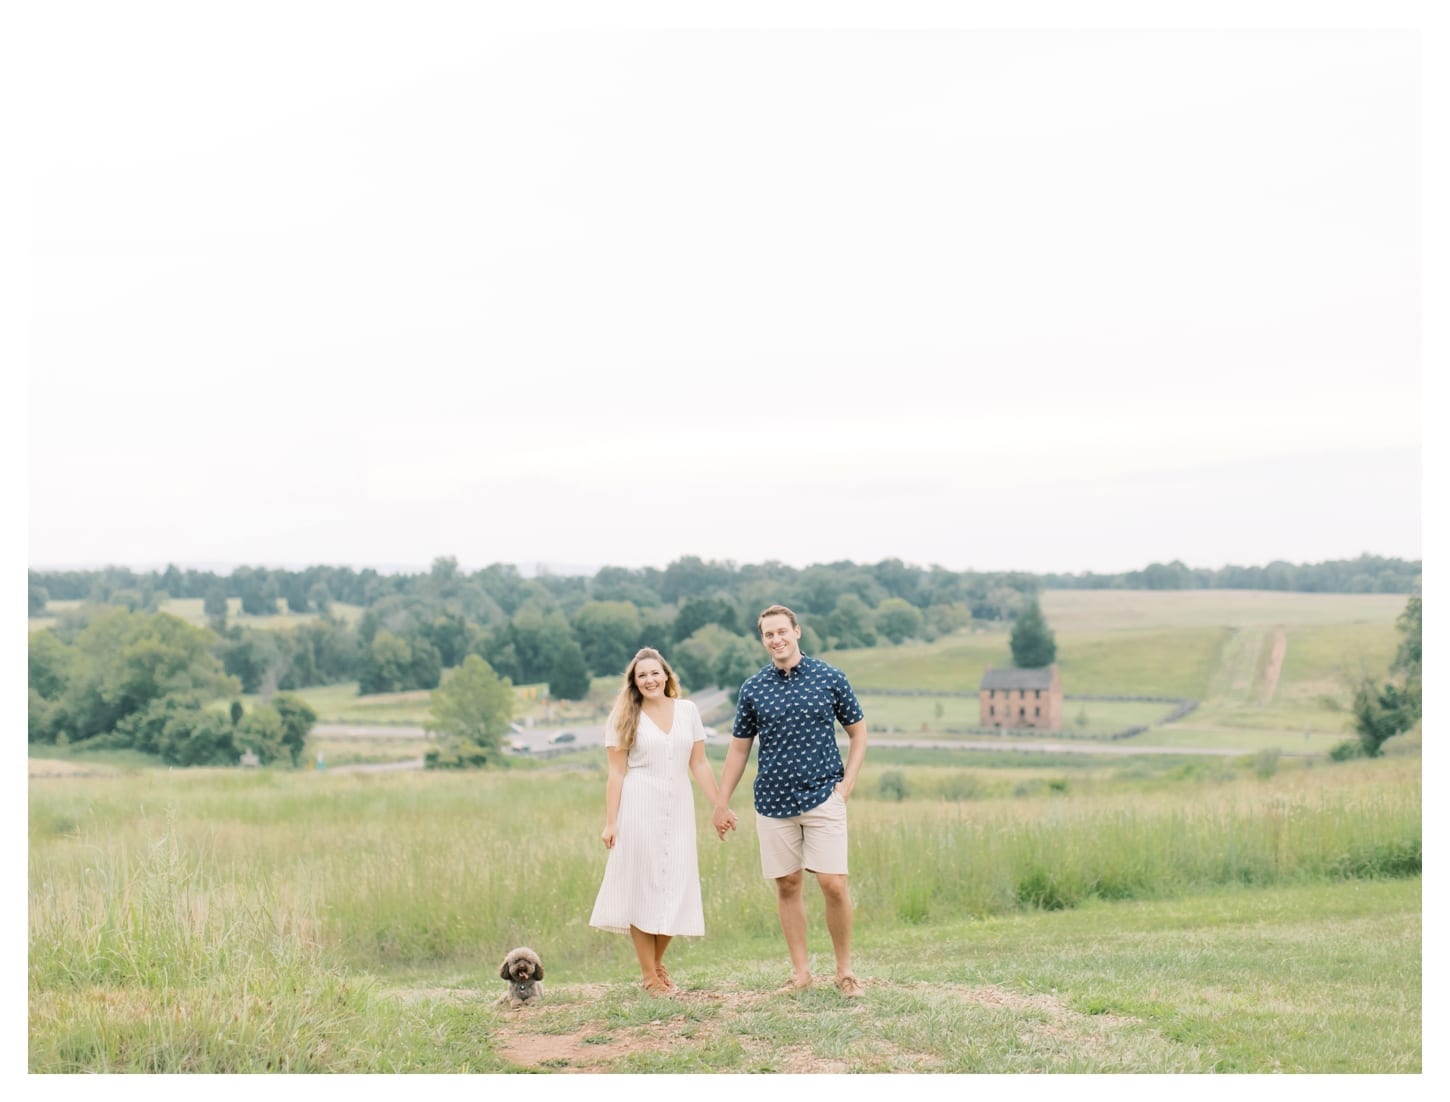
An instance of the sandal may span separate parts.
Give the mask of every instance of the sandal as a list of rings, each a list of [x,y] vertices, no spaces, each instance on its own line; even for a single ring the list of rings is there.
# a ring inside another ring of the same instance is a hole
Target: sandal
[[[672,994],[672,990],[656,976],[649,979],[642,980],[641,985],[645,991],[654,997],[666,997]]]
[[[662,963],[657,963],[656,968],[656,974],[659,980],[663,983],[670,993],[674,993],[678,991],[678,987],[673,981],[665,967]]]

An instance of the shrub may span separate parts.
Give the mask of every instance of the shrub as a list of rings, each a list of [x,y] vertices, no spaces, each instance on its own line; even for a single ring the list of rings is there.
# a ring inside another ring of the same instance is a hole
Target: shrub
[[[1255,775],[1262,779],[1269,779],[1275,775],[1279,766],[1280,752],[1277,748],[1262,750],[1253,759],[1252,768]]]
[[[905,779],[902,773],[898,771],[889,771],[882,775],[878,784],[878,794],[883,800],[902,801],[907,797],[908,789]]]

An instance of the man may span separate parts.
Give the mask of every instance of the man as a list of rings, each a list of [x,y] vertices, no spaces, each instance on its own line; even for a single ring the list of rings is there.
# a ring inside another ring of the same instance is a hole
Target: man
[[[735,817],[727,805],[748,761],[754,739],[760,737],[754,799],[763,875],[775,883],[779,919],[791,960],[792,976],[784,991],[798,991],[811,986],[803,889],[804,871],[814,872],[824,897],[827,925],[834,948],[837,988],[848,998],[860,997],[863,986],[851,970],[852,905],[848,889],[846,805],[865,757],[867,735],[863,712],[843,672],[800,652],[801,628],[793,611],[775,604],[759,614],[758,630],[771,661],[742,685],[713,821],[718,833],[734,827]],[[839,720],[851,741],[844,767],[836,741],[834,723]]]

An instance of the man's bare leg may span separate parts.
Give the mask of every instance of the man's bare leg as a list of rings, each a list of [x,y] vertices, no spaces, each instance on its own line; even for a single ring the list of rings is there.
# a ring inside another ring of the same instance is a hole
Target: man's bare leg
[[[831,874],[819,873],[817,877],[824,897],[827,927],[831,937],[835,958],[837,979],[852,975],[851,958],[852,906],[846,874]]]
[[[792,967],[791,985],[799,987],[809,986],[810,981],[809,961],[807,952],[806,915],[802,890],[803,882],[803,870],[775,879],[779,921],[787,945]]]

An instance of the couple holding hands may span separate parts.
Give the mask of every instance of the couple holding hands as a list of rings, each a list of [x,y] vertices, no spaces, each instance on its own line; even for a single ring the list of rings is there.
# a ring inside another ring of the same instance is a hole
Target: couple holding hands
[[[754,798],[762,874],[775,885],[779,919],[793,969],[783,991],[799,991],[812,984],[807,950],[804,872],[813,872],[821,888],[835,957],[837,987],[845,997],[860,997],[863,987],[850,968],[851,902],[848,888],[846,804],[866,754],[866,726],[860,704],[842,671],[800,652],[800,624],[791,609],[774,604],[759,615],[756,626],[771,661],[741,685],[729,751],[718,786],[704,752],[704,727],[694,702],[681,699],[678,679],[660,652],[646,647],[632,659],[604,732],[609,765],[606,789],[606,823],[601,837],[610,854],[589,925],[630,935],[641,969],[643,987],[653,995],[668,995],[677,990],[662,961],[672,937],[704,934],[691,775],[713,805],[713,825],[722,842],[738,822],[728,803],[746,768],[753,742],[760,740]],[[839,720],[851,741],[844,765],[833,727]]]

